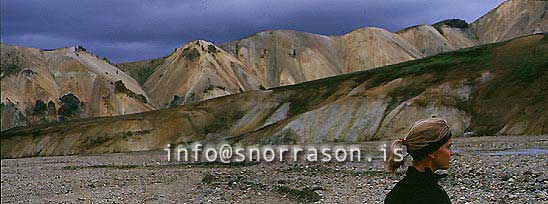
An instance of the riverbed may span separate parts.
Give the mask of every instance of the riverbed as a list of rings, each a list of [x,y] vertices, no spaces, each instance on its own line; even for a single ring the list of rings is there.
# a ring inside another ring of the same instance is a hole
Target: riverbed
[[[402,174],[392,175],[384,171],[382,159],[375,158],[371,161],[353,162],[249,162],[225,164],[221,163],[188,163],[168,162],[164,151],[154,151],[92,155],[83,155],[5,159],[1,159],[1,203],[201,203],[382,203],[385,196],[402,176]],[[454,138],[454,148],[457,154],[452,158],[450,170],[445,171],[449,176],[441,180],[440,184],[448,193],[453,203],[548,203],[548,136],[499,136],[458,138]],[[373,147],[383,143],[383,141],[365,143]]]

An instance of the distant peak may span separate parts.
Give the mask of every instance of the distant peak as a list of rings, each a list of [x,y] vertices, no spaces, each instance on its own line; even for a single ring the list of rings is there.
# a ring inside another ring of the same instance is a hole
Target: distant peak
[[[431,26],[438,28],[444,25],[454,28],[468,28],[469,26],[469,25],[465,20],[459,19],[448,19],[436,23]]]
[[[350,33],[365,32],[390,32],[382,28],[376,27],[362,27],[364,28],[360,28],[353,31]]]
[[[423,29],[427,27],[429,27],[429,25],[423,24],[418,24],[420,25],[416,25],[408,27],[396,32],[398,34],[413,30],[419,29]]]
[[[181,52],[186,49],[186,50],[194,48],[201,48],[198,50],[204,50],[208,48],[209,47],[213,47],[219,49],[214,43],[208,41],[202,40],[195,40],[190,42],[189,42],[180,47],[175,49],[175,52]],[[203,48],[205,49],[202,49]]]
[[[358,30],[385,30],[383,28],[375,27],[362,27],[364,28],[355,29]]]
[[[188,43],[183,46],[176,49],[172,55],[181,55],[185,57],[186,59],[190,60],[194,60],[199,58],[203,55],[214,54],[218,53],[222,51],[223,50],[211,42],[203,40],[195,40]]]
[[[182,46],[181,48],[193,47],[206,46],[212,45],[215,46],[213,43],[205,40],[196,40],[192,41]]]
[[[86,52],[87,51],[85,47],[81,45],[79,45],[74,48],[76,52],[77,51],[85,51]]]

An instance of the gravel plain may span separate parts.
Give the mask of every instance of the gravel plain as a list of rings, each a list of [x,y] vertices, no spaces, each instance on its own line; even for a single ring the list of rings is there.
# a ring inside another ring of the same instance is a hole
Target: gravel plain
[[[86,155],[1,159],[1,203],[8,203],[382,203],[385,196],[403,175],[399,174],[392,175],[384,172],[382,160],[376,159],[370,162],[247,162],[234,164],[210,163],[187,163],[167,162],[165,151],[148,151],[142,152]],[[452,158],[452,167],[446,172],[449,176],[440,182],[448,193],[453,203],[548,203],[548,136],[510,136],[455,138],[454,147],[458,153]],[[371,151],[384,142],[361,143],[372,148]]]

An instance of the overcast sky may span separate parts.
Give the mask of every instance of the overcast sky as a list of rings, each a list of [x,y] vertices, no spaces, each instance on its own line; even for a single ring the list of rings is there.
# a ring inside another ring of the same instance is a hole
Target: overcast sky
[[[362,27],[373,26],[395,31],[418,24],[430,24],[450,18],[458,18],[472,22],[500,4],[504,0],[305,0],[147,0],[1,0],[1,41],[5,43],[47,49],[78,45],[82,45],[92,52],[109,59],[113,62],[124,62],[161,57],[170,54],[174,48],[179,47],[192,40],[201,39],[219,44],[243,38],[263,30],[290,29],[328,35],[341,35]]]

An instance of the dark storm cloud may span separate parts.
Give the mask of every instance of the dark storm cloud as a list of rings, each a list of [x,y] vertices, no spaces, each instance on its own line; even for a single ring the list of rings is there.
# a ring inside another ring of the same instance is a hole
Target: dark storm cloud
[[[471,22],[502,2],[502,0],[397,0],[337,0],[310,0],[306,1],[288,0],[271,0],[267,1],[251,0],[194,0],[172,1],[142,0],[118,0],[114,1],[102,0],[85,1],[59,0],[1,0],[1,32],[2,42],[40,48],[53,48],[76,45],[83,45],[97,54],[110,58],[114,62],[130,61],[158,57],[169,54],[173,49],[195,39],[203,39],[217,43],[222,43],[242,38],[264,30],[290,29],[329,35],[340,35],[361,27],[374,26],[396,31],[417,24],[430,24],[449,18],[460,18]]]

